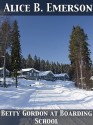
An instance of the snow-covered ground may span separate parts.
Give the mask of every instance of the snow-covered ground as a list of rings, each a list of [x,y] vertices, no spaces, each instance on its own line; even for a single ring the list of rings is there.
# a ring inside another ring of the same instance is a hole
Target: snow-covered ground
[[[57,81],[53,82],[47,81],[37,81],[31,80],[19,79],[19,84],[18,88],[15,88],[15,86],[13,86],[6,88],[0,87],[0,109],[24,109],[22,108],[29,109],[93,109],[93,91],[88,91],[79,89],[75,87],[73,82],[69,81]],[[14,82],[10,79],[8,79],[8,84],[10,81],[10,83]]]

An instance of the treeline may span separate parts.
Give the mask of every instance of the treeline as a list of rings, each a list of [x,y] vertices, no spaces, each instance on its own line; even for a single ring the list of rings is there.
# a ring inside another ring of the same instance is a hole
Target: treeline
[[[70,65],[68,64],[61,64],[57,62],[58,63],[47,61],[49,60],[46,61],[42,59],[39,59],[41,58],[36,56],[36,54],[33,59],[30,54],[29,54],[27,59],[23,58],[22,59],[22,68],[30,68],[31,67],[36,69],[40,71],[45,71],[50,70],[54,73],[65,73],[63,72],[68,73],[69,73],[70,69]]]
[[[58,61],[57,63],[48,61],[49,60],[46,61],[42,59],[39,59],[41,58],[36,56],[36,55],[32,58],[31,54],[29,54],[27,58],[23,58],[25,57],[21,56],[21,66],[22,70],[24,68],[35,68],[37,70],[42,71],[46,71],[50,70],[54,73],[68,73],[69,75],[70,71],[70,65],[68,64],[60,64]],[[11,70],[11,55],[8,54],[10,53],[6,53],[6,67],[10,72]],[[4,62],[3,63],[3,59],[1,57],[0,60],[0,67],[2,67]]]

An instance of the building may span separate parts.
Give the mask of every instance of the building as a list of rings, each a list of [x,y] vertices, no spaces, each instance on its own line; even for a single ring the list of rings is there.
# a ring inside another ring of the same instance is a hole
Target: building
[[[0,69],[0,77],[3,77],[3,72],[4,68],[2,66]],[[5,73],[8,78],[10,73],[9,71],[9,69],[8,71],[7,68]]]
[[[27,69],[22,69],[20,72],[21,75],[19,76],[27,79],[31,79],[34,80],[38,79],[39,73],[39,71],[33,68],[25,68]]]
[[[62,73],[60,74],[54,74],[54,80],[61,80],[66,81],[64,80],[69,80],[69,77],[67,73]]]
[[[39,79],[45,80],[49,80],[52,81],[54,76],[53,72],[51,71],[43,71],[39,73]]]
[[[46,80],[50,81],[61,80],[69,80],[69,75],[68,77],[67,73],[55,74],[54,75],[52,71],[41,71],[41,72],[33,68],[25,68],[27,69],[23,69],[17,73],[20,74],[19,77],[33,80]]]

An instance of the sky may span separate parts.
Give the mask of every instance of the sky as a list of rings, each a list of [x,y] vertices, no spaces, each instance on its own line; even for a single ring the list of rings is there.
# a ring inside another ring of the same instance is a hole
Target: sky
[[[53,61],[58,62],[64,64],[69,64],[70,62],[68,57],[69,53],[69,43],[70,37],[72,30],[73,26],[77,26],[78,25],[82,28],[83,28],[85,32],[88,36],[89,49],[91,50],[91,58],[93,62],[93,16],[16,16],[12,18],[15,19],[19,22],[18,23],[20,34],[20,40],[21,44],[22,54],[26,59],[29,53],[30,54],[31,54],[33,58],[35,54],[36,55],[42,59],[49,60],[50,62]]]

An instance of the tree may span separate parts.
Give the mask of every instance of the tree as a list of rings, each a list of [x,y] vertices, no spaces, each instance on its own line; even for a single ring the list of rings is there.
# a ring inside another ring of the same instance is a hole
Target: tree
[[[21,68],[21,50],[20,39],[20,35],[18,25],[16,19],[13,24],[12,37],[12,41],[11,54],[11,70],[14,74],[14,75],[16,78],[16,88],[17,86],[17,70],[18,72]]]
[[[50,65],[48,59],[45,63],[45,69],[46,71],[50,70]]]
[[[3,60],[1,55],[0,58],[0,67],[3,67]]]
[[[68,64],[63,64],[62,68],[63,72],[69,74],[70,69],[70,65]]]
[[[90,81],[90,77],[91,63],[90,55],[90,51],[88,47],[89,46],[87,42],[88,38],[84,31],[80,26],[75,26],[77,27],[73,27],[72,33],[70,39],[69,52],[70,52],[69,56],[71,63],[71,70],[70,68],[72,78],[76,83],[77,86],[81,86],[82,88],[86,85],[87,86],[89,86]]]
[[[36,55],[34,57],[34,68],[37,69],[38,69],[38,59]]]
[[[29,53],[26,63],[26,67],[29,68],[33,68],[34,66],[34,61]]]
[[[91,66],[91,73],[93,77],[93,63]]]
[[[2,59],[2,56],[4,61],[3,62],[3,68],[4,66],[3,71],[4,85],[5,88],[6,86],[6,76],[5,72],[6,66],[6,51],[9,46],[10,48],[11,40],[11,26],[9,21],[6,17],[3,21],[3,22],[0,27],[0,50],[1,54],[0,52],[1,56]]]
[[[21,68],[27,68],[27,66],[26,59],[22,56],[21,55],[21,60],[22,64],[21,62]]]
[[[11,57],[7,51],[6,56],[6,70],[7,68],[10,72],[11,69],[11,65],[10,62],[11,61]]]
[[[40,70],[40,65],[41,61],[40,58],[35,55],[34,58],[34,68],[38,70]]]
[[[45,61],[43,60],[41,60],[40,65],[40,71],[45,71]]]
[[[37,70],[41,71],[40,70],[40,64],[41,62],[40,57],[38,57],[37,62]]]

